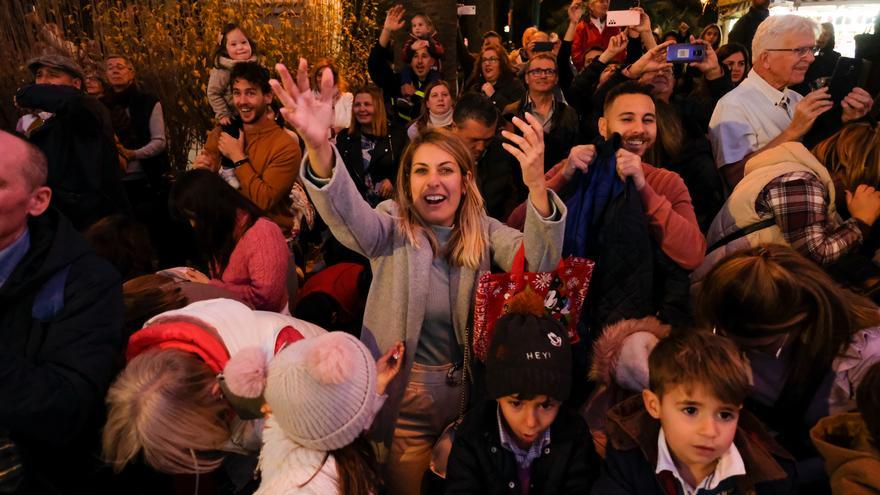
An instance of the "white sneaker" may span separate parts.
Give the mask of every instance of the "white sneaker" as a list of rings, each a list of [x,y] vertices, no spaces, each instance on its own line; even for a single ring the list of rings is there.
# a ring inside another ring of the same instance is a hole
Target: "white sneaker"
[[[240,188],[240,183],[237,178],[235,172],[235,168],[229,168],[221,167],[219,173],[220,176],[231,186],[236,190]]]

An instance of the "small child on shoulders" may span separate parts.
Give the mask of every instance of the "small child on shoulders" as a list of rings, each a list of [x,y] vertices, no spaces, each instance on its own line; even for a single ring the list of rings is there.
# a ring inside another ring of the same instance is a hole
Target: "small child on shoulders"
[[[840,414],[824,418],[818,422],[811,431],[812,440],[819,452],[825,460],[833,495],[866,495],[880,493],[880,362],[872,366],[862,379],[856,391],[857,412]]]
[[[414,84],[416,77],[410,64],[418,49],[425,48],[427,52],[436,62],[429,73],[426,84],[442,78],[440,72],[442,68],[441,62],[445,53],[444,47],[439,41],[431,19],[426,14],[415,14],[411,20],[411,31],[404,43],[401,54],[404,63],[401,72],[401,87]]]
[[[558,322],[549,317],[526,314],[510,314],[498,320],[488,351],[486,370],[487,389],[493,400],[487,401],[468,412],[458,429],[448,463],[445,494],[505,493],[532,494],[588,493],[598,475],[600,460],[594,449],[592,438],[583,419],[563,404],[570,394],[572,354],[566,331]]]
[[[651,353],[649,360],[649,389],[644,390],[641,397],[634,397],[615,406],[608,414],[608,438],[605,467],[592,493],[685,495],[700,494],[786,494],[794,491],[795,460],[771,438],[758,420],[741,409],[750,385],[747,367],[735,345],[726,338],[704,332],[678,332],[660,341]]]
[[[253,62],[257,61],[256,46],[243,30],[235,24],[226,24],[222,31],[211,60],[213,67],[210,72],[209,80],[207,88],[208,99],[217,120],[222,125],[231,125],[238,113],[233,106],[229,82],[231,70],[236,64],[248,61]]]
[[[237,24],[229,23],[222,30],[212,57],[213,67],[210,72],[207,88],[207,96],[218,124],[222,127],[223,131],[237,138],[242,127],[242,123],[233,104],[230,84],[231,72],[237,63],[257,61],[256,45],[244,31]],[[221,167],[219,172],[222,178],[235,189],[239,189],[240,184],[235,174],[232,162],[227,157],[221,157]]]

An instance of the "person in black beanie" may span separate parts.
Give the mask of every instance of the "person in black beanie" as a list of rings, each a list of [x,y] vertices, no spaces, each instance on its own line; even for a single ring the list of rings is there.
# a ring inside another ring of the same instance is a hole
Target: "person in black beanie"
[[[498,320],[489,348],[486,366],[486,381],[489,394],[494,400],[487,401],[468,412],[458,429],[448,462],[445,493],[495,493],[550,494],[587,493],[598,476],[601,462],[594,448],[593,440],[583,419],[563,404],[571,390],[572,355],[567,332],[560,323],[543,314],[543,301],[523,301],[536,296],[528,290],[510,302],[510,313]]]

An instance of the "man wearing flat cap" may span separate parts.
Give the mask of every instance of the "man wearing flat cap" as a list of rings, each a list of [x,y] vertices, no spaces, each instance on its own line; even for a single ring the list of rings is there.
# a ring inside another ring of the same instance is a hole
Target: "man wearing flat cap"
[[[84,92],[84,75],[82,70],[71,58],[58,54],[45,54],[30,60],[27,65],[36,82],[20,88],[15,96],[16,104],[31,113],[21,128],[27,139],[42,151],[48,159],[48,185],[53,191],[52,204],[69,218],[77,230],[83,230],[104,216],[120,212],[127,213],[129,208],[121,182],[121,173],[109,113],[99,101]]]

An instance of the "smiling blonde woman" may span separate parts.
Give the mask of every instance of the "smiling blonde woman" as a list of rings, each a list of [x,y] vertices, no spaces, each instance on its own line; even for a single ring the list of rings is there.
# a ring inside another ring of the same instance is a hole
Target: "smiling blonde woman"
[[[524,183],[531,193],[524,233],[510,228],[487,216],[475,180],[474,161],[462,141],[445,131],[430,129],[416,138],[404,153],[398,174],[396,197],[372,209],[361,197],[342,163],[337,152],[325,137],[331,114],[329,101],[315,99],[302,74],[306,65],[301,61],[296,85],[284,66],[278,66],[284,85],[274,81],[272,86],[283,103],[282,116],[295,127],[305,142],[308,152],[301,175],[314,204],[338,241],[370,259],[374,277],[367,301],[361,339],[376,356],[387,342],[405,341],[406,349],[401,377],[388,391],[389,397],[373,425],[374,438],[390,448],[385,468],[391,494],[417,493],[430,460],[432,447],[446,426],[458,416],[463,368],[469,368],[466,330],[472,313],[471,302],[479,273],[494,264],[509,271],[516,251],[524,244],[529,270],[550,270],[559,262],[565,219],[565,205],[545,186],[543,174],[543,133],[540,124],[531,116],[515,121],[523,135],[504,134],[513,144],[503,145],[521,164]]]

